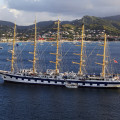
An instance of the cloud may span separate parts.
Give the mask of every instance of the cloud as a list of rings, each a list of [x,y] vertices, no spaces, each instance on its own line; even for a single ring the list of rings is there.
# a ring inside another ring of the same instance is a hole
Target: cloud
[[[105,15],[109,15],[112,11],[112,14],[116,14],[119,13],[120,8],[119,7],[120,1],[118,0],[86,0],[54,0],[19,0],[21,1],[15,0],[5,0],[9,8],[20,10],[26,11],[39,12],[45,12],[57,14],[69,15],[73,15],[75,16],[88,14],[89,15]]]
[[[68,15],[68,16],[61,15],[59,13],[59,16],[55,14],[44,12],[39,12],[33,13],[35,12],[22,11],[14,9],[7,8],[7,6],[2,6],[0,9],[0,17],[1,15],[0,19],[2,20],[14,22],[17,21],[15,22],[19,25],[29,25],[34,23],[35,19],[36,15],[37,16],[37,20],[38,22],[41,21],[53,20],[57,20],[60,15],[60,18],[62,20],[72,20],[75,18],[73,17]]]
[[[62,20],[69,20],[78,19],[85,15],[97,16],[100,17],[107,16],[118,15],[120,10],[119,4],[120,6],[120,1],[118,0],[78,0],[38,0],[4,0],[4,6],[0,7],[0,14],[1,18],[0,19],[6,20],[14,22],[15,20],[18,24],[23,25],[28,25],[33,23],[36,15],[37,16],[39,22],[40,21],[54,20],[58,19],[58,15],[61,19]]]
[[[10,11],[7,7],[8,6],[4,6],[0,7],[0,12],[1,20],[4,20],[9,21],[9,20],[13,21],[14,19],[14,14],[11,12]]]

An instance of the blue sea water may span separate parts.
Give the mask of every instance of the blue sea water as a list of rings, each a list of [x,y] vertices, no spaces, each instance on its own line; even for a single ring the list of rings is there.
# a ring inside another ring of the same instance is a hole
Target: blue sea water
[[[119,120],[120,116],[120,89],[99,89],[95,88],[93,89],[89,88],[69,89],[64,87],[52,86],[33,85],[23,84],[4,83],[1,77],[0,80],[0,120],[74,120]],[[96,56],[96,54],[102,54],[103,50],[102,46],[98,46],[99,42],[93,43],[86,43],[85,47],[86,51],[86,58],[88,58],[86,66],[87,64],[86,70],[88,74],[93,74],[93,73],[97,74],[101,72],[101,66],[95,64],[95,62],[102,62],[102,58],[100,56]],[[78,65],[72,64],[72,60],[73,61],[79,62],[79,56],[72,55],[75,53],[79,53],[81,47],[77,47],[71,43],[63,43],[61,46],[62,50],[61,52],[63,57],[63,61],[61,64],[62,68],[59,70],[63,71],[71,71],[78,72]],[[38,44],[39,51],[37,51],[37,56],[39,59],[37,67],[39,71],[45,72],[46,69],[50,68],[54,69],[54,64],[48,62],[55,60],[55,56],[48,53],[55,52],[55,48],[54,43],[45,43],[42,45]],[[32,59],[32,54],[27,54],[33,51],[33,46],[31,46],[31,43],[21,43],[18,45],[16,45],[16,56],[18,59],[16,60],[15,69],[26,68],[31,68],[32,64],[28,60]],[[111,62],[113,66],[115,73],[120,73],[120,51],[119,53],[120,47],[120,42],[109,42],[109,53],[111,57]],[[11,46],[8,46],[7,43],[0,43],[3,48],[0,52],[0,68],[3,70],[10,70],[10,63],[6,59],[11,59],[11,54],[7,52],[11,49]],[[115,64],[113,61],[113,58],[119,62]]]

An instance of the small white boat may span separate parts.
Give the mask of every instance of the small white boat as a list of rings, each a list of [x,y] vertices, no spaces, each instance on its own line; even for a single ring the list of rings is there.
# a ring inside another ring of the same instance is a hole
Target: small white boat
[[[74,83],[70,83],[66,82],[65,85],[65,87],[70,88],[78,88],[78,84]]]
[[[10,42],[9,41],[8,46],[12,46],[12,43]]]
[[[3,47],[0,47],[0,49],[3,49]]]

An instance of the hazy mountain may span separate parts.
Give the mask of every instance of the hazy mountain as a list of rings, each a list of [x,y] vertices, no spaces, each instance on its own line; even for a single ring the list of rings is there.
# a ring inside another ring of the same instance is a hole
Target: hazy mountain
[[[114,16],[106,17],[102,18],[93,16],[85,16],[81,19],[77,19],[72,21],[62,21],[61,24],[64,25],[63,28],[66,27],[66,24],[69,25],[70,29],[71,28],[70,26],[71,24],[73,28],[74,26],[74,29],[81,27],[81,26],[84,22],[85,26],[86,29],[97,30],[106,30],[107,33],[116,35],[120,35],[120,15],[116,15],[118,16]],[[39,30],[40,31],[44,31],[46,32],[50,30],[53,30],[55,26],[55,21],[42,21],[44,22],[39,22],[37,23],[37,27]],[[3,26],[0,29],[1,29],[0,31],[1,31],[6,28],[6,25],[9,29],[10,28],[14,26],[14,23],[6,21],[0,21],[0,26]],[[21,31],[25,32],[26,30],[34,28],[34,23],[33,25],[27,26],[17,26],[18,31],[23,32]]]
[[[8,21],[4,21],[0,20],[0,25],[3,25],[13,27],[14,25],[14,23]]]
[[[108,20],[116,21],[120,22],[120,15],[117,15],[115,16],[103,17],[103,19]]]

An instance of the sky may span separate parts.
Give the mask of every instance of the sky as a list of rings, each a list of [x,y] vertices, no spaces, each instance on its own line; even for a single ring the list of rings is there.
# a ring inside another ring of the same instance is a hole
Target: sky
[[[101,17],[109,16],[120,15],[120,9],[119,4],[120,6],[120,0],[0,0],[0,20],[15,22],[15,20],[18,25],[28,25],[33,24],[36,17],[38,22],[42,21],[57,20],[58,18],[63,21],[64,20],[71,20],[80,19],[84,16],[87,15]]]

